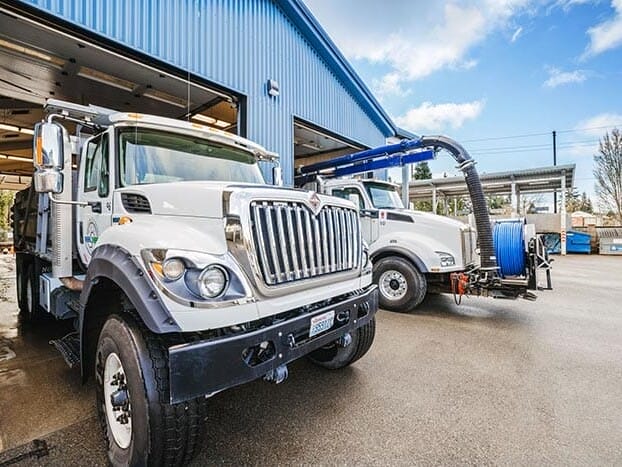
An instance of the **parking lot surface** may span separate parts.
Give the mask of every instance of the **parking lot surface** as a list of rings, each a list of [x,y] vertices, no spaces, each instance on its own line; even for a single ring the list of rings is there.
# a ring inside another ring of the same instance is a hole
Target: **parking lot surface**
[[[536,302],[465,298],[458,307],[451,296],[431,296],[412,314],[378,312],[376,341],[368,354],[350,368],[330,372],[302,360],[290,366],[290,379],[278,386],[257,382],[218,394],[210,400],[207,436],[195,464],[267,465],[284,464],[361,464],[390,465],[421,464],[622,465],[622,257],[570,256],[556,258],[553,272],[554,290],[540,292]],[[106,465],[104,448],[95,414],[93,384],[82,385],[78,371],[69,369],[47,341],[70,330],[62,323],[50,323],[41,328],[23,328],[18,324],[10,255],[0,258],[0,463],[21,460],[17,465]],[[32,443],[35,438],[45,441],[49,453],[37,459]]]

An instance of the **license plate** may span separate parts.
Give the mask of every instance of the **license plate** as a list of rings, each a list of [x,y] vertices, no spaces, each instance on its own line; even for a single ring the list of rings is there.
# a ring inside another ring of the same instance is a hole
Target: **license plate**
[[[309,337],[312,337],[329,329],[333,326],[335,314],[335,310],[332,310],[311,318],[310,324]]]

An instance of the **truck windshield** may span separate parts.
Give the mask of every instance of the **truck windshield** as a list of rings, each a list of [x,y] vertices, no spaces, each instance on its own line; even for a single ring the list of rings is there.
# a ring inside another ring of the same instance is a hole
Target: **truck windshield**
[[[255,158],[252,154],[238,149],[193,136],[142,128],[130,128],[119,131],[119,178],[121,186],[182,181],[204,180],[209,181],[227,181],[251,183],[265,183]]]
[[[403,205],[399,195],[394,186],[382,183],[373,183],[366,182],[364,184],[375,208],[380,209],[402,209]]]

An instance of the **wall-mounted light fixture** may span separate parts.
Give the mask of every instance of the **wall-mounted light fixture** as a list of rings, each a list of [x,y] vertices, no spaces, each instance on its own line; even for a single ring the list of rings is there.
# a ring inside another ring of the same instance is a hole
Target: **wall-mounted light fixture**
[[[267,84],[267,91],[269,96],[275,97],[279,95],[280,93],[279,89],[279,85],[277,81],[272,79],[268,79]]]

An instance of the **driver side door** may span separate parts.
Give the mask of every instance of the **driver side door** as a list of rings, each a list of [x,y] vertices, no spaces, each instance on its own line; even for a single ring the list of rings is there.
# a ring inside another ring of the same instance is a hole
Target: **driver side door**
[[[361,228],[363,240],[369,244],[377,239],[378,235],[378,210],[373,208],[369,209],[366,205],[368,202],[363,194],[357,186],[350,186],[348,187],[338,187],[332,189],[331,194],[334,196],[346,199],[353,200],[353,198],[358,198],[358,204]]]
[[[111,225],[112,207],[112,197],[110,167],[111,162],[110,153],[110,140],[107,132],[88,140],[82,154],[78,188],[78,199],[90,205],[77,208],[77,238],[78,252],[82,261],[86,266],[90,261],[92,253],[102,232]]]

